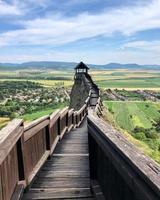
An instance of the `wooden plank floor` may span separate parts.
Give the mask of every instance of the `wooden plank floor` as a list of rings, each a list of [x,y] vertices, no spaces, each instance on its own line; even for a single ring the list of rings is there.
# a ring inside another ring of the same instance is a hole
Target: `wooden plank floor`
[[[47,161],[41,170],[38,174],[34,182],[29,191],[24,195],[23,200],[40,199],[89,199],[94,199],[90,191],[89,163],[88,152],[88,144],[87,125],[85,119],[80,128],[78,128],[66,134],[59,144],[57,146],[50,160]]]

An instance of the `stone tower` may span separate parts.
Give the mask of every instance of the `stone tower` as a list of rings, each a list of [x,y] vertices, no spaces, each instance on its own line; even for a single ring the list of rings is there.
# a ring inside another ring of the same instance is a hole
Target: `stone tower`
[[[88,77],[90,77],[88,73],[89,67],[85,64],[82,62],[80,62],[75,68],[74,85],[73,85],[70,97],[70,108],[74,108],[75,110],[79,110],[83,105],[85,101],[88,96],[90,88],[90,86],[89,82]]]

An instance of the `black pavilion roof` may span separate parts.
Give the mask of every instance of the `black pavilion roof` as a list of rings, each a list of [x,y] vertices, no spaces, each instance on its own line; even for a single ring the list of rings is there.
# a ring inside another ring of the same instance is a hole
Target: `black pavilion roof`
[[[81,62],[74,68],[77,69],[89,69],[89,67],[85,64],[82,62]]]

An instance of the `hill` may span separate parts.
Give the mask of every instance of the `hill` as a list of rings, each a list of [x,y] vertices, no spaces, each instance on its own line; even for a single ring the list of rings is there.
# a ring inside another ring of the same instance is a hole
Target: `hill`
[[[13,63],[0,63],[0,70],[12,70],[29,69],[50,69],[67,70],[72,69],[78,64],[74,62],[69,62],[51,61],[35,61],[33,62],[27,62],[19,64]],[[160,70],[160,65],[139,65],[135,63],[129,64],[111,63],[103,65],[87,64],[93,69],[109,70],[116,69],[120,69],[137,70]]]

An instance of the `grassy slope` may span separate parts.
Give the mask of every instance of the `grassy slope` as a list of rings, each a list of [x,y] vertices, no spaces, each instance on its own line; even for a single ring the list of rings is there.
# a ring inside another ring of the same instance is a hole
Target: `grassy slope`
[[[157,111],[160,109],[160,105],[155,103],[145,102],[118,102],[111,101],[107,102],[104,102],[105,104],[108,108],[113,113],[113,117],[119,126],[124,129],[128,131],[132,131],[134,127],[139,126],[146,128],[151,128],[152,126],[152,122],[160,118],[160,113]]]
[[[43,116],[52,114],[55,110],[64,108],[66,105],[67,104],[62,104],[64,103],[60,104],[59,104],[52,108],[48,107],[50,108],[44,108],[44,110],[36,111],[30,114],[31,113],[23,115],[22,118],[25,119],[23,120],[27,122],[32,121],[39,118]]]
[[[110,112],[107,113],[107,120],[111,121],[114,126],[122,131],[128,139],[142,149],[146,154],[150,156],[158,162],[160,163],[160,152],[152,149],[148,146],[145,142],[137,140],[134,138],[129,134],[127,133],[131,133],[133,129],[137,126],[140,126],[146,128],[151,128],[152,126],[152,122],[160,118],[160,113],[158,112],[160,109],[160,104],[153,103],[147,102],[114,102],[108,101],[110,102],[104,102],[105,106],[107,107]]]

